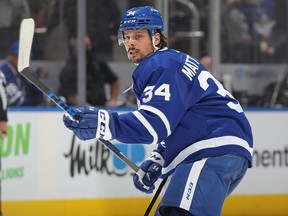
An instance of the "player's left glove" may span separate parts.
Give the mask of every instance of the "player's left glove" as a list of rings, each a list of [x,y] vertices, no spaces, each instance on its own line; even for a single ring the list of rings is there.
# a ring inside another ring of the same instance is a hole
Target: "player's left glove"
[[[164,163],[164,160],[162,156],[159,152],[155,151],[150,154],[150,157],[145,160],[140,166],[140,167],[145,173],[144,177],[141,179],[138,178],[140,177],[136,174],[133,175],[133,181],[136,188],[141,191],[147,193],[152,193],[155,188],[154,184],[158,179],[161,175],[162,167]]]
[[[94,107],[90,106],[85,106],[73,110],[77,115],[81,116],[81,120],[74,120],[70,115],[66,114],[63,117],[63,121],[66,127],[74,132],[75,135],[81,140],[87,140],[95,138],[101,138],[105,140],[109,140],[113,139],[113,133],[114,129],[113,125],[110,121],[110,114],[108,111]]]

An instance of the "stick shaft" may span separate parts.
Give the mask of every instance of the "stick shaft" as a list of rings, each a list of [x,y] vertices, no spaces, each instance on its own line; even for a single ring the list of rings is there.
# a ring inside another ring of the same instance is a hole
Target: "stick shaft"
[[[167,180],[167,178],[166,178],[162,180],[156,192],[150,202],[149,205],[146,210],[144,216],[149,216],[149,214],[154,205],[160,194]]]
[[[79,119],[80,118],[67,104],[39,80],[29,71],[29,68],[25,68],[21,73],[21,75],[25,77],[27,79],[35,86],[52,100],[55,104],[66,112],[70,115],[75,119]],[[145,176],[144,175],[144,171],[141,170],[139,166],[138,166],[128,158],[114,145],[109,141],[101,139],[98,140],[103,144],[119,157],[122,161],[141,177]]]
[[[29,67],[30,55],[33,38],[34,30],[34,20],[30,18],[28,19],[24,19],[21,24],[20,30],[19,51],[18,69],[20,74],[33,84],[36,87],[47,96],[59,107],[70,115],[76,120],[78,120],[82,118],[58,96],[43,83],[30,72]],[[128,166],[140,177],[143,178],[144,174],[145,174],[143,170],[132,161],[128,158],[114,145],[110,142],[106,140],[99,139],[104,145],[114,153]]]

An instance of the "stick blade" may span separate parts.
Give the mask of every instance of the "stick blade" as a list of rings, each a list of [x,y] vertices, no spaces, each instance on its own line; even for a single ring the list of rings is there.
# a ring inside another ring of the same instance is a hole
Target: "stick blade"
[[[19,46],[18,63],[18,71],[21,72],[24,68],[29,67],[30,58],[30,54],[33,40],[35,24],[34,20],[31,18],[26,18],[28,19],[23,19],[20,26]]]

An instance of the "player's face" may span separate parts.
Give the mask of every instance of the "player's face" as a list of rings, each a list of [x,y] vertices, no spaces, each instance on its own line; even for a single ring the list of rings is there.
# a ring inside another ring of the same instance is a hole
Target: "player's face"
[[[124,43],[128,58],[130,60],[134,63],[138,63],[142,60],[147,56],[154,52],[154,48],[152,42],[149,32],[145,29],[140,29],[142,30],[128,30],[124,32]]]

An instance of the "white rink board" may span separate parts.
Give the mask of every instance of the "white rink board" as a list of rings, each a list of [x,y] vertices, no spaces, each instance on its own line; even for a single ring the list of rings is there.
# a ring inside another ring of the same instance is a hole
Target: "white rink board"
[[[4,201],[29,200],[66,199],[93,198],[137,197],[146,196],[134,188],[131,176],[132,172],[130,168],[120,169],[113,167],[113,160],[120,160],[108,150],[102,151],[102,144],[96,144],[96,140],[82,142],[76,139],[74,143],[74,151],[70,156],[65,157],[71,150],[73,134],[64,125],[62,121],[63,112],[48,111],[24,112],[9,112],[9,126],[12,132],[12,136],[5,140],[3,144],[6,153],[11,147],[11,153],[7,156],[2,158],[2,187],[3,191],[2,196]],[[16,133],[24,134],[21,139],[28,140],[28,152],[23,152],[23,142],[15,140],[21,140],[20,136]],[[74,177],[71,176],[70,164],[74,161]],[[82,159],[77,161],[77,148],[80,148],[81,155]],[[78,164],[85,164],[80,172],[77,171]],[[145,148],[141,146],[142,150],[147,150],[147,155],[149,154],[151,146]],[[146,157],[146,152],[141,152],[143,153],[141,161]],[[19,153],[15,152],[18,145]],[[83,160],[83,154],[85,154],[85,160]],[[98,148],[96,156],[96,147]]]
[[[288,121],[288,111],[280,111],[267,111],[247,112],[247,116],[250,121],[254,135],[254,165],[253,169],[249,169],[246,176],[234,193],[249,194],[288,194],[288,129],[287,125]]]
[[[141,197],[146,196],[134,188],[130,168],[125,168],[111,152],[102,149],[102,145],[97,144],[95,140],[83,142],[76,140],[72,142],[72,133],[62,123],[63,112],[56,109],[49,110],[9,111],[9,136],[2,144],[2,197],[4,201],[31,200],[58,200],[63,199]],[[287,184],[288,180],[288,144],[287,133],[288,111],[247,111],[247,115],[251,122],[254,132],[255,150],[260,155],[254,162],[254,168],[249,170],[246,177],[234,193],[235,194],[288,194]],[[148,155],[154,146],[138,145],[126,145],[115,143],[130,158],[138,164]],[[78,165],[82,165],[81,172],[77,170]],[[273,166],[273,152],[276,159]],[[77,147],[81,154],[77,154]],[[281,155],[281,160],[277,159],[279,155]],[[72,143],[74,148],[71,154]],[[73,162],[75,166],[71,169]],[[82,158],[85,153],[85,160]]]

